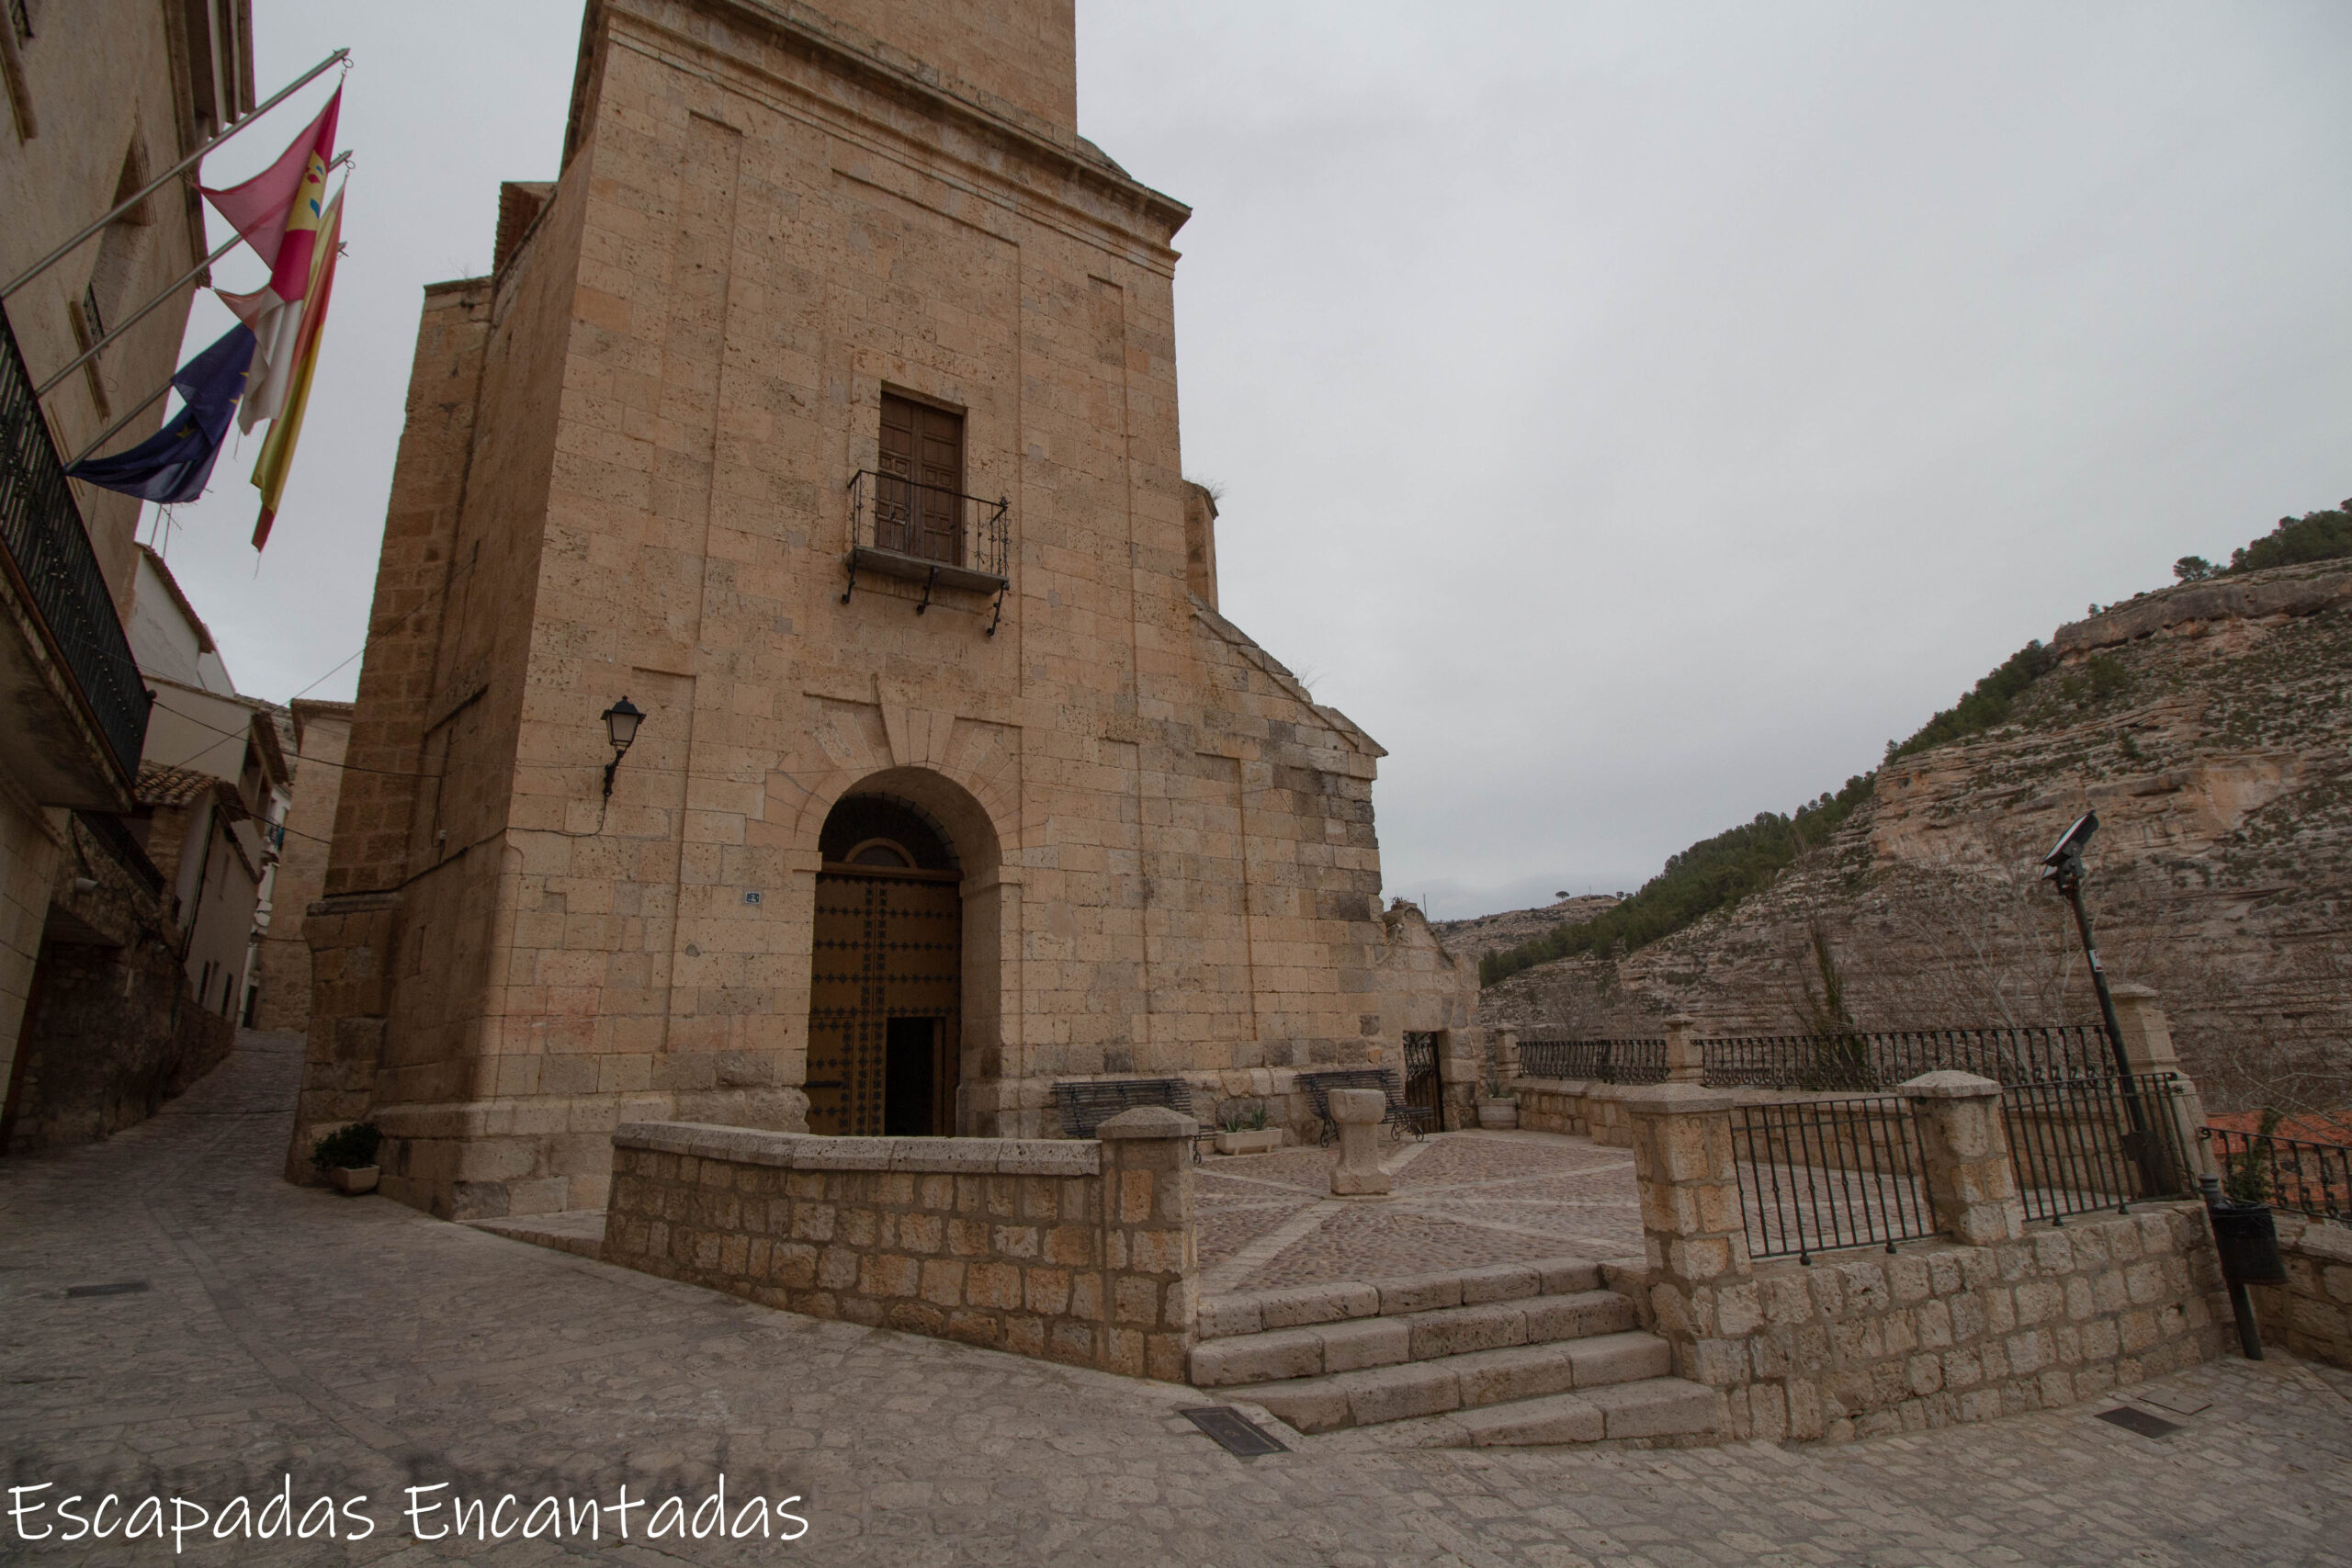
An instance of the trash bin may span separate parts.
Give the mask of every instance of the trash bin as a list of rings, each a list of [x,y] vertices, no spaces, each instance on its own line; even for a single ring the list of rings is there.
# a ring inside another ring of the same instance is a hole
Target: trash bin
[[[2211,1206],[2208,1211],[2224,1280],[2236,1285],[2285,1282],[2286,1277],[2271,1209],[2266,1204]]]

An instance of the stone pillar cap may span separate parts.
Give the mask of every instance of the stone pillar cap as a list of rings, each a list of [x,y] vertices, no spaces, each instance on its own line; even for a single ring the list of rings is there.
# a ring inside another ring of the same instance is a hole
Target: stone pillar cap
[[[1134,1139],[1170,1139],[1190,1136],[1198,1131],[1199,1123],[1193,1118],[1163,1106],[1143,1106],[1130,1109],[1102,1122],[1097,1127],[1096,1137],[1103,1142]]]
[[[1907,1098],[1934,1099],[1959,1099],[1997,1097],[2001,1091],[1999,1084],[1993,1080],[1957,1070],[1946,1069],[1928,1073],[1898,1085],[1897,1093]]]
[[[1362,1123],[1376,1123],[1386,1115],[1386,1096],[1382,1090],[1372,1089],[1336,1089],[1329,1091],[1328,1101],[1333,1120],[1342,1122]]]
[[[2159,994],[2154,987],[2139,982],[2123,981],[2111,983],[2109,988],[2110,997],[2117,999],[2130,998],[2133,999],[2156,998]]]

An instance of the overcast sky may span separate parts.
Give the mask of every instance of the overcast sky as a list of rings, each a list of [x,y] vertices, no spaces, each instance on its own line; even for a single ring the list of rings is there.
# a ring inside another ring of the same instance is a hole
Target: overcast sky
[[[1838,785],[2030,637],[2168,577],[2179,554],[2223,555],[2277,520],[2352,496],[2352,6],[2269,5],[1474,5],[1080,0],[1080,127],[1138,178],[1191,204],[1177,290],[1185,469],[1225,491],[1219,542],[1223,609],[1388,748],[1376,796],[1387,885],[1448,919],[1583,890],[1633,888],[1690,841]],[[284,701],[360,649],[423,284],[488,270],[498,180],[553,175],[577,40],[579,0],[331,6],[254,0],[265,93],[342,43],[356,50],[342,138],[358,155],[322,377],[276,536],[254,571],[250,439],[202,502],[178,509],[168,554],[245,691]],[[323,96],[323,82],[217,159],[211,184],[257,168]],[[228,323],[208,302],[190,325],[193,348]],[[349,697],[356,660],[311,694]],[[223,284],[254,287],[259,265],[242,255]]]

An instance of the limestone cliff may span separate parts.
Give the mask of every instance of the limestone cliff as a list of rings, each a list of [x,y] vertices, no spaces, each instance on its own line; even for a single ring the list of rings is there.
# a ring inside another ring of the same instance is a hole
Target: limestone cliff
[[[2059,630],[2050,643],[2057,659],[1996,729],[1887,763],[1869,804],[1761,894],[1624,958],[1541,964],[1486,992],[1484,1021],[1593,1032],[1645,1027],[1671,1008],[1690,1010],[1710,1030],[1784,1032],[1802,1027],[1819,983],[1816,935],[1843,979],[1855,1022],[1880,1028],[2095,1020],[2097,1008],[2062,904],[2038,883],[2038,860],[2075,815],[2096,808],[2102,825],[2089,854],[2089,897],[2109,974],[2154,985],[2164,995],[2186,1056],[2214,1106],[2352,1104],[2352,565],[2338,561],[2278,569],[2149,593]]]

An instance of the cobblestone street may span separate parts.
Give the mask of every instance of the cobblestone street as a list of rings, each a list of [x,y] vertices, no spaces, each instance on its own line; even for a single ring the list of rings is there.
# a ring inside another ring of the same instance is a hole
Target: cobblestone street
[[[247,1033],[229,1063],[154,1120],[96,1147],[0,1162],[0,1294],[6,1302],[0,1440],[15,1485],[184,1495],[211,1509],[292,1473],[295,1500],[366,1494],[376,1529],[365,1541],[220,1542],[191,1534],[182,1562],[410,1562],[470,1556],[503,1562],[1278,1564],[2074,1564],[2352,1563],[2352,1377],[2278,1355],[2258,1366],[2233,1359],[2071,1409],[1835,1447],[1750,1445],[1688,1450],[1387,1450],[1360,1432],[1299,1441],[1299,1452],[1235,1460],[1174,1413],[1204,1396],[921,1338],[813,1321],[438,1221],[378,1198],[350,1200],[279,1180],[300,1041]],[[448,1481],[468,1496],[701,1493],[722,1467],[731,1497],[796,1495],[809,1529],[798,1541],[647,1540],[572,1538],[419,1543],[400,1515],[401,1487]],[[1562,1249],[1541,1185],[1587,1178],[1516,1172],[1490,1145],[1464,1139],[1411,1156],[1419,1185],[1491,1182],[1488,1236]],[[1227,1224],[1218,1255],[1227,1264],[1315,1204],[1299,1156],[1245,1165],[1267,1194],[1261,1225]],[[0,1521],[0,1560],[55,1564],[172,1562],[171,1542],[26,1543]],[[1252,1269],[1349,1267],[1347,1236],[1318,1224],[1309,1247],[1279,1247]],[[2179,1425],[2153,1439],[2097,1418],[2122,1403]],[[1221,1171],[1219,1209],[1247,1214],[1247,1181]],[[68,1295],[74,1286],[137,1285],[113,1293]],[[1596,1225],[1625,1223],[1595,1199]]]

